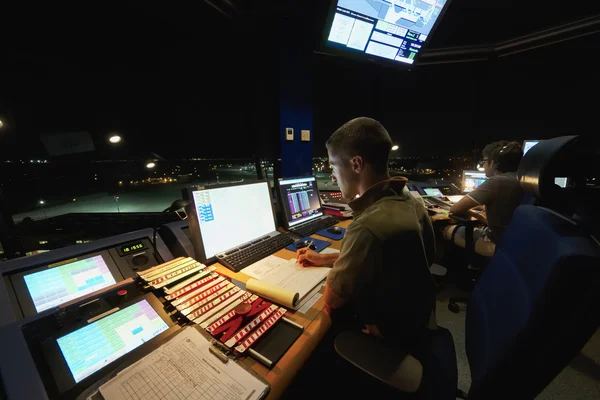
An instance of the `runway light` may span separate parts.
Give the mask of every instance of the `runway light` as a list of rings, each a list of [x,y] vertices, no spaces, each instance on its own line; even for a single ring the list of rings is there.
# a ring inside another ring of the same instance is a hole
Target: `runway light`
[[[110,137],[109,140],[110,143],[115,144],[120,143],[122,139],[119,135],[114,135]]]
[[[153,162],[149,162],[146,166],[146,168],[151,169],[155,167],[157,165]]]
[[[393,151],[397,151],[399,148],[399,146],[397,145],[393,145],[391,149]]]

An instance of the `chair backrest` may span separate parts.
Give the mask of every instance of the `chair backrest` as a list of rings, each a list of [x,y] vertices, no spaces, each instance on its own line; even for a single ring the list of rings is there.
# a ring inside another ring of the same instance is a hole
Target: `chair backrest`
[[[516,211],[493,257],[474,289],[469,301],[466,319],[466,347],[472,378],[469,399],[535,398],[582,348],[600,324],[600,315],[597,311],[600,304],[600,244],[590,233],[588,220],[586,224],[571,215],[566,216],[550,209],[531,205],[521,205]],[[526,184],[521,186],[528,192],[544,200],[544,189],[533,184],[532,175],[520,170],[518,175],[528,177]],[[538,165],[541,177],[548,172]],[[546,148],[556,150],[556,142]],[[551,192],[555,193],[554,188],[547,186]],[[565,143],[572,139],[566,137]]]

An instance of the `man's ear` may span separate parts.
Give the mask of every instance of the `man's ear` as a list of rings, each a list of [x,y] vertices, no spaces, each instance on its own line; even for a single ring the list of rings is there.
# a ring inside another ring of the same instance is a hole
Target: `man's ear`
[[[350,160],[352,171],[356,173],[360,173],[364,168],[365,165],[364,160],[361,156],[355,156]]]

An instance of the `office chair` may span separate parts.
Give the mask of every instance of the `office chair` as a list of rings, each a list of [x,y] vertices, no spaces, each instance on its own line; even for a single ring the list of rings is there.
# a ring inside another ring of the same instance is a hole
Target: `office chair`
[[[598,327],[600,320],[597,310],[600,303],[600,247],[597,224],[600,220],[596,205],[600,199],[598,187],[591,187],[585,175],[594,169],[593,160],[597,159],[598,147],[592,147],[579,137],[567,136],[542,142],[527,153],[519,169],[518,175],[524,191],[536,197],[545,206],[523,205],[518,207],[494,255],[472,292],[466,314],[466,351],[470,366],[472,382],[468,395],[458,393],[448,385],[443,393],[434,393],[431,398],[446,398],[457,394],[470,400],[534,399],[579,352]],[[453,344],[447,342],[431,349],[431,354],[437,356],[437,364],[423,365],[426,370],[437,371],[456,355]],[[356,365],[363,360],[356,354],[362,351],[355,342],[353,348],[343,346],[344,340],[336,341],[336,349],[341,356]],[[394,387],[394,382],[388,381],[389,371],[369,369],[370,373],[389,386]],[[572,182],[566,190],[554,187],[555,176],[569,176]],[[369,356],[375,360],[382,355],[375,353]],[[362,363],[363,368],[368,368],[369,364]]]

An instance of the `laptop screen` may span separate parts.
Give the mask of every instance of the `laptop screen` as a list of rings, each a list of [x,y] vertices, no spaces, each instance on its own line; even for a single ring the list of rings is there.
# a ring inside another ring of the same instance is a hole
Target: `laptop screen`
[[[199,223],[206,259],[210,258],[221,252],[243,244],[276,231],[276,227],[271,204],[270,189],[267,182],[255,183],[193,191],[192,196]]]
[[[485,172],[475,171],[463,171],[463,175],[462,188],[463,193],[470,193],[478,187],[487,180],[487,176],[486,176]]]
[[[291,227],[318,217],[323,215],[320,202],[316,179],[315,177],[305,177],[307,178],[283,179],[279,180],[279,188],[282,207],[285,213],[285,219],[287,222],[287,227]]]

